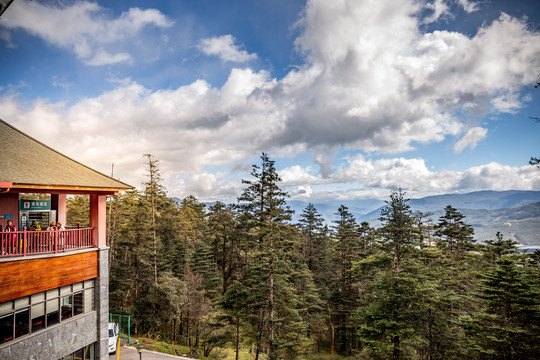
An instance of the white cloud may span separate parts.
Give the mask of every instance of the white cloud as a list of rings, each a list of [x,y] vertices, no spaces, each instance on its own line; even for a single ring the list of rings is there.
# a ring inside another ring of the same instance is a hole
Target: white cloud
[[[387,193],[382,190],[401,187],[415,193],[437,193],[490,188],[540,189],[539,172],[492,163],[463,172],[430,170],[422,158],[408,159],[399,155],[372,161],[369,156],[395,154],[462,134],[471,117],[515,111],[522,105],[517,95],[522,86],[534,82],[540,62],[540,35],[529,30],[526,23],[504,14],[492,23],[487,23],[473,36],[447,31],[421,32],[420,3],[415,1],[339,1],[313,0],[308,2],[302,22],[302,33],[296,40],[296,47],[306,57],[304,63],[281,79],[274,79],[266,70],[232,69],[224,85],[218,89],[202,79],[174,88],[152,90],[131,79],[113,80],[114,88],[96,96],[81,99],[73,104],[55,103],[42,98],[28,104],[13,94],[0,97],[0,113],[3,119],[31,135],[86,164],[106,173],[115,162],[115,171],[125,181],[139,186],[144,170],[142,153],[151,153],[158,158],[171,195],[182,197],[192,193],[204,200],[234,201],[242,185],[238,178],[225,171],[213,174],[208,168],[244,166],[263,150],[274,158],[312,152],[314,167],[291,166],[281,172],[285,185],[300,196],[323,197],[345,197]],[[132,9],[115,20],[106,20],[96,4],[84,2],[60,10],[21,0],[19,7],[30,10],[28,14],[19,13],[11,27],[23,27],[55,44],[73,50],[83,61],[101,64],[129,60],[130,53],[107,47],[148,25],[170,27],[170,23],[160,12]],[[256,57],[244,50],[229,36],[209,40],[201,49],[229,61],[244,62]],[[487,134],[487,126],[471,128],[453,148],[456,152],[475,147]],[[338,150],[353,153],[363,151],[366,155],[352,156],[342,168],[333,161]],[[28,25],[37,8],[47,12],[46,21],[34,29]],[[56,18],[67,31],[57,32]],[[348,184],[340,195],[335,189],[343,184]],[[510,185],[505,185],[503,177],[511,178]]]
[[[224,61],[237,62],[241,63],[256,59],[258,54],[253,53],[249,54],[246,50],[242,50],[242,46],[235,44],[236,39],[231,35],[222,35],[222,36],[210,38],[202,39],[199,44],[199,47],[202,52],[207,55],[217,56]]]
[[[102,8],[96,3],[84,1],[74,3],[73,5],[56,7],[43,4],[37,1],[18,0],[9,7],[9,16],[3,17],[1,25],[8,29],[20,28],[56,46],[72,50],[86,65],[105,65],[132,60],[128,52],[117,51],[119,44],[125,44],[127,40],[134,40],[147,25],[162,28],[172,27],[172,22],[160,12],[154,9],[143,10],[138,8],[132,8],[115,19],[111,19],[106,16],[106,10]]]
[[[360,154],[349,159],[345,165],[329,179],[304,175],[310,172],[308,168],[294,167],[294,173],[298,175],[292,178],[290,168],[280,171],[284,182],[283,186],[289,189],[294,189],[301,183],[312,191],[313,198],[326,199],[339,198],[348,199],[373,197],[384,199],[388,197],[388,191],[383,189],[394,189],[401,188],[407,192],[409,196],[420,197],[430,195],[484,190],[488,189],[498,191],[517,189],[528,190],[538,190],[540,186],[540,172],[532,166],[517,167],[504,165],[494,162],[488,164],[470,168],[463,172],[443,170],[439,171],[429,171],[423,159],[390,158],[375,160],[368,159]],[[339,194],[323,190],[330,184],[341,184]],[[295,191],[291,191],[292,198],[302,199],[303,194],[299,194]],[[360,191],[354,184],[365,187]]]
[[[513,93],[508,94],[504,94],[493,98],[490,103],[495,110],[502,113],[516,113],[522,106],[517,94]]]
[[[454,145],[454,152],[459,153],[463,151],[467,147],[471,149],[471,150],[475,148],[479,142],[485,138],[488,130],[484,128],[480,127],[475,127],[468,130],[466,134]]]
[[[428,3],[426,4],[426,8],[431,10],[432,12],[431,16],[426,17],[422,20],[422,24],[428,24],[438,21],[441,16],[448,15],[449,13],[449,8],[446,3],[442,0],[434,0],[433,3]]]
[[[465,0],[458,0],[458,4],[463,8],[465,12],[470,13],[475,12],[475,11],[479,10],[479,6],[477,2],[473,1]]]

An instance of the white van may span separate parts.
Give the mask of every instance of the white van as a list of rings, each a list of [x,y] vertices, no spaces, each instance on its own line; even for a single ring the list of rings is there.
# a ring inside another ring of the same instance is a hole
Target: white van
[[[109,354],[114,354],[115,352],[116,354],[119,335],[119,328],[117,323],[109,323],[108,325],[109,341]]]

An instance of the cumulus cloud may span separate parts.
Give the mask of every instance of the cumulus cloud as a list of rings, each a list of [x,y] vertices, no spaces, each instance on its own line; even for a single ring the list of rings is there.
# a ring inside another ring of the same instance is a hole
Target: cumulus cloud
[[[138,8],[132,8],[121,14],[118,18],[110,19],[106,14],[106,10],[102,8],[96,3],[84,1],[73,3],[72,5],[56,7],[51,5],[43,4],[37,1],[20,0],[13,3],[9,9],[9,16],[3,17],[1,25],[8,29],[23,29],[28,32],[43,39],[53,45],[71,50],[87,65],[103,65],[129,61],[131,57],[128,53],[115,51],[121,41],[133,39],[147,26],[153,26],[161,28],[167,28],[172,26],[172,22],[158,10],[152,9],[143,10]]]
[[[418,29],[421,22],[419,2],[372,2],[350,1],[333,2],[314,0],[308,3],[302,22],[303,32],[296,40],[297,49],[306,56],[308,64],[289,74],[281,83],[282,92],[294,100],[285,130],[279,140],[283,143],[304,143],[309,147],[320,145],[339,146],[386,153],[395,153],[413,149],[416,143],[426,143],[440,141],[448,136],[456,136],[462,132],[463,122],[454,115],[463,112],[478,116],[520,108],[519,99],[489,102],[509,89],[518,89],[533,82],[536,77],[535,71],[540,65],[540,35],[529,30],[525,22],[503,14],[491,24],[485,23],[474,36],[448,31],[436,31],[423,33]]]
[[[203,200],[235,200],[241,182],[229,172],[211,173],[210,167],[244,165],[263,150],[276,157],[291,157],[299,153],[312,152],[314,167],[290,167],[280,172],[285,184],[298,196],[359,196],[382,193],[380,189],[401,188],[436,193],[486,188],[499,189],[506,186],[500,178],[509,176],[515,189],[540,189],[539,175],[523,168],[509,167],[494,163],[463,172],[431,171],[422,159],[392,155],[463,134],[471,117],[515,111],[524,101],[517,95],[523,86],[534,82],[540,62],[540,35],[530,30],[525,22],[503,14],[491,23],[486,23],[472,36],[450,31],[421,32],[421,1],[342,1],[310,0],[300,23],[302,31],[294,43],[305,62],[280,79],[273,78],[268,71],[233,68],[220,89],[201,79],[174,88],[150,89],[131,79],[118,82],[112,90],[69,104],[40,99],[29,104],[10,94],[0,98],[0,113],[5,120],[63,152],[102,171],[109,169],[112,162],[124,181],[137,185],[144,171],[140,154],[151,153],[157,158],[173,195],[185,196],[192,192]],[[56,45],[71,49],[84,61],[100,64],[129,60],[129,52],[112,51],[106,45],[137,32],[145,26],[167,27],[172,23],[157,11],[132,9],[117,19],[106,20],[97,4],[83,2],[59,10],[22,0],[12,4],[29,10],[29,14],[19,13],[8,27],[22,27]],[[201,51],[232,62],[245,62],[257,56],[242,49],[231,35],[200,41]],[[453,151],[459,152],[468,147],[472,149],[487,135],[487,126],[471,128],[456,144]],[[45,11],[47,26],[29,24],[37,9]],[[355,154],[344,165],[333,162],[338,149]],[[352,184],[339,195],[331,185]],[[432,6],[443,16],[442,3],[434,2]],[[54,20],[69,31],[58,32]],[[388,158],[370,160],[372,155]]]
[[[426,8],[432,11],[432,14],[424,18],[422,21],[423,24],[429,24],[439,20],[440,17],[449,14],[449,9],[448,5],[443,1],[445,0],[434,0],[433,3],[428,3],[426,4]]]
[[[205,55],[217,56],[224,61],[236,62],[241,63],[256,59],[258,54],[253,53],[249,54],[246,50],[242,50],[242,46],[235,44],[236,40],[232,35],[221,35],[223,36],[202,39],[199,44],[200,49]]]
[[[473,1],[465,0],[458,0],[458,4],[463,8],[465,12],[470,13],[475,12],[475,11],[479,10],[479,6],[477,2]]]
[[[287,175],[282,177],[284,181],[283,186],[291,190],[291,197],[301,199],[303,194],[296,195],[296,188],[301,182],[304,188],[308,188],[320,199],[327,195],[335,196],[337,194],[323,190],[330,184],[341,184],[340,194],[344,199],[373,197],[384,199],[388,196],[388,192],[380,189],[395,190],[402,187],[410,196],[419,197],[430,195],[483,190],[488,189],[499,191],[516,189],[529,190],[537,190],[540,185],[540,173],[534,167],[528,166],[518,167],[502,165],[493,161],[488,164],[470,168],[463,172],[446,170],[434,171],[429,170],[422,158],[390,158],[375,160],[369,159],[360,154],[350,158],[344,166],[329,179],[308,175],[311,169],[298,167],[284,169],[279,173]],[[346,185],[361,184],[364,188],[360,189]]]
[[[486,137],[487,133],[487,129],[480,127],[475,127],[468,130],[466,134],[454,145],[454,152],[459,153],[463,151],[466,148],[474,149],[480,141]]]

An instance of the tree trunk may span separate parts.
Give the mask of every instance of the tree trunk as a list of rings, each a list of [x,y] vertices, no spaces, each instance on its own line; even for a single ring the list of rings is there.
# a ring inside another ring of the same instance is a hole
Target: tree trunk
[[[264,313],[263,308],[259,309],[259,322],[258,327],[257,346],[255,360],[259,360],[259,356],[261,347],[263,330],[264,326]]]
[[[190,328],[190,315],[188,310],[186,320],[186,345],[189,347],[191,347],[191,343]]]
[[[235,351],[236,353],[235,360],[239,360],[239,336],[240,322],[240,318],[241,317],[237,316],[236,323],[236,338]]]
[[[195,344],[195,348],[198,348],[199,346],[199,335],[200,321],[197,321],[196,326],[196,335]]]
[[[332,322],[331,315],[329,321],[331,333],[331,342],[330,355],[332,356],[334,355],[335,343],[335,328],[333,323]]]
[[[173,342],[176,342],[176,323],[177,319],[175,318],[173,318],[172,327],[172,338]]]
[[[269,352],[268,356],[271,360],[273,358],[274,346],[275,346],[274,341],[274,281],[273,274],[274,276],[273,261],[274,251],[272,229],[272,223],[269,230],[271,231],[270,238],[270,250],[269,273],[269,334]]]

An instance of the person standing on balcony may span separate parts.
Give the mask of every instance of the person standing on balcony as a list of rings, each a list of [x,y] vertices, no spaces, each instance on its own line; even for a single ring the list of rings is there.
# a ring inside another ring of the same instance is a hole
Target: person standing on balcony
[[[8,220],[7,224],[4,230],[4,232],[15,232],[18,230],[17,229],[13,224],[12,219]],[[9,242],[9,235],[7,238],[7,246],[12,246],[12,250],[10,251],[14,251],[17,246],[17,235],[15,234],[12,235],[12,241],[10,245]]]
[[[42,230],[40,225],[34,220],[33,219],[32,225],[30,227],[30,231],[40,231]]]
[[[13,232],[17,231],[16,227],[13,224],[12,220],[8,220],[6,227],[4,231],[7,232]]]
[[[54,221],[52,222],[51,223],[47,229],[47,231],[52,231],[57,230],[56,222]]]

